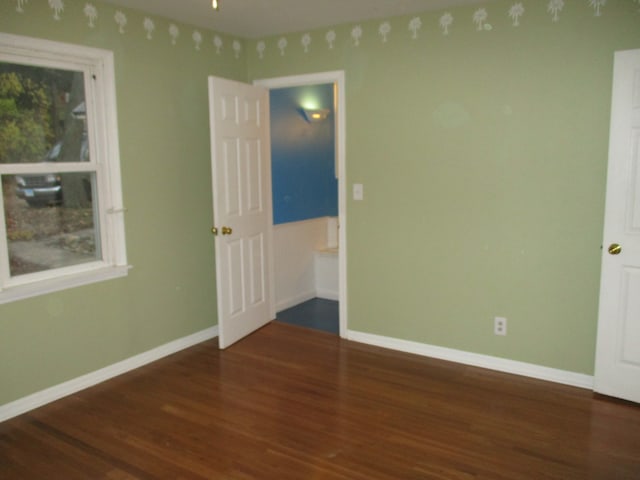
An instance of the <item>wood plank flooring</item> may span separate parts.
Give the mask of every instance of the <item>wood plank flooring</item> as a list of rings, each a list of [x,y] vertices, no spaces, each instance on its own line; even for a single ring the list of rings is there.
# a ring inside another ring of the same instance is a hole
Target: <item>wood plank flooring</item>
[[[274,322],[222,353],[214,339],[6,422],[0,424],[0,479],[115,479],[296,479],[458,479],[640,479],[640,406],[593,395],[589,391],[386,350],[341,340],[333,335]]]

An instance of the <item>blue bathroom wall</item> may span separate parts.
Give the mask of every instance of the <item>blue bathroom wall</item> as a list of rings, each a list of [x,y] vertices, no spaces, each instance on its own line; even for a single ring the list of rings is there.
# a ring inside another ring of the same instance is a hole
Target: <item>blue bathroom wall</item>
[[[333,96],[333,84],[270,89],[270,102],[273,202],[274,224],[279,224],[321,217],[338,215],[338,188],[334,169],[335,147]],[[331,109],[328,118],[322,122],[310,123],[306,120],[301,110],[302,106]]]

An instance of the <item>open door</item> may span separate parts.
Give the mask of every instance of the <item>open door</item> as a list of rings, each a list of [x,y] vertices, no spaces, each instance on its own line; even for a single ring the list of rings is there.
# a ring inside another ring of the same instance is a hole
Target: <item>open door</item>
[[[209,76],[209,100],[213,199],[215,247],[218,305],[219,348],[224,349],[272,320],[273,308],[271,250],[271,226],[272,222],[269,114],[269,98],[267,89]]]
[[[596,359],[595,378],[595,390],[604,394],[640,403],[640,50],[617,52],[615,56],[606,203]]]

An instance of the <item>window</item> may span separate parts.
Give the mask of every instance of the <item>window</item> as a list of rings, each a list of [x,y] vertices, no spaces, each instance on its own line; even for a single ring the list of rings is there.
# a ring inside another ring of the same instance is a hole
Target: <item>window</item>
[[[116,115],[113,55],[107,51],[5,34],[0,35],[0,303],[125,275],[127,271]]]

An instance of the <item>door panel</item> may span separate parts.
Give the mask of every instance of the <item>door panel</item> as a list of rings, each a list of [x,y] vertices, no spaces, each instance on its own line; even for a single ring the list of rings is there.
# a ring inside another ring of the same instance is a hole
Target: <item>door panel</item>
[[[256,141],[253,142],[249,141],[246,145],[247,151],[246,158],[247,186],[246,190],[247,194],[247,199],[246,203],[248,212],[255,215],[261,213],[264,208],[262,200],[263,199],[262,186],[262,168],[261,170],[262,160],[260,157],[260,144]]]
[[[640,192],[637,187],[640,185],[640,163],[639,159],[640,153],[640,128],[635,128],[632,133],[632,140],[633,150],[632,150],[633,176],[632,184],[636,187],[629,189],[629,196],[627,199],[627,204],[629,207],[629,223],[626,230],[635,234],[640,234]],[[636,82],[636,89],[640,91],[640,83]],[[640,112],[640,105],[634,107]],[[636,94],[640,97],[640,93]],[[640,80],[640,75],[637,76]]]
[[[265,116],[268,112],[268,93],[265,89],[223,79],[210,77],[209,82],[214,213],[214,224],[218,230],[216,241],[216,262],[220,348],[225,348],[270,321],[273,301],[270,282],[272,265],[270,253],[271,203],[270,146],[268,122]]]
[[[609,157],[603,250],[595,377],[595,390],[601,393],[633,401],[640,402],[640,50],[616,52],[615,59],[611,119]],[[619,244],[621,250],[611,249],[615,244]]]
[[[241,191],[239,181],[240,175],[238,161],[238,143],[236,139],[223,139],[224,144],[223,151],[223,157],[225,181],[226,193],[223,197],[225,206],[225,213],[228,217],[240,215],[240,204],[241,206],[240,195]]]
[[[241,240],[224,242],[222,248],[226,250],[226,261],[228,268],[226,282],[227,280],[229,288],[228,297],[228,308],[226,312],[229,317],[232,317],[242,313],[244,305],[243,292],[243,271],[242,244]]]
[[[623,308],[622,312],[620,336],[619,341],[622,346],[620,361],[622,365],[627,365],[631,367],[640,367],[640,350],[638,347],[638,339],[640,339],[640,305],[640,277],[640,268],[626,268],[624,274],[622,285],[623,296],[621,295]]]
[[[265,300],[265,290],[264,257],[263,252],[265,251],[264,244],[264,234],[260,234],[249,239],[249,259],[251,263],[249,270],[252,274],[249,283],[250,287],[251,285],[249,303],[252,305],[256,305]]]

